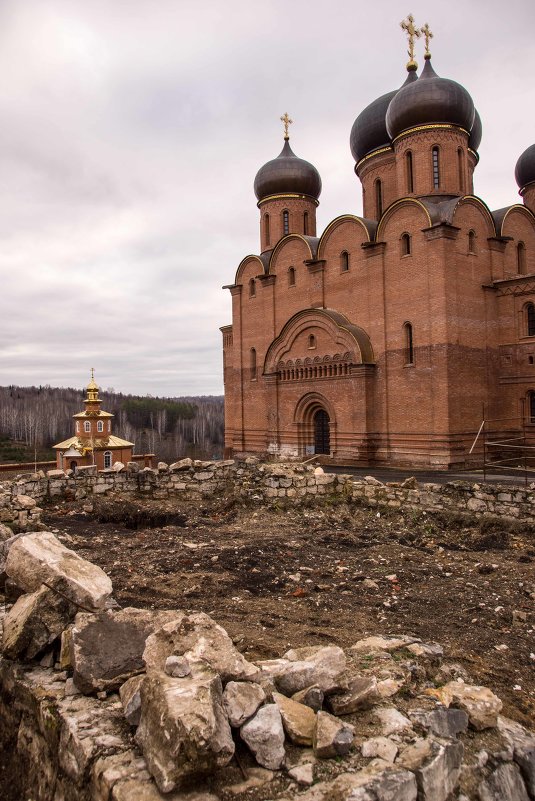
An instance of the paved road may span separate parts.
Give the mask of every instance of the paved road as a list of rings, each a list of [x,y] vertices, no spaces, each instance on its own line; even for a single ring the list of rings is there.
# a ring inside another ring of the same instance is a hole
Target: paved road
[[[393,481],[398,482],[414,475],[420,483],[433,483],[444,484],[451,481],[461,480],[473,483],[483,483],[483,470],[461,471],[435,471],[376,467],[359,468],[353,467],[331,466],[323,464],[323,468],[326,472],[350,474],[359,477],[370,475],[384,482]],[[504,473],[487,473],[485,482],[495,484],[510,484],[525,487],[524,474]],[[528,476],[528,485],[535,480],[535,473]]]

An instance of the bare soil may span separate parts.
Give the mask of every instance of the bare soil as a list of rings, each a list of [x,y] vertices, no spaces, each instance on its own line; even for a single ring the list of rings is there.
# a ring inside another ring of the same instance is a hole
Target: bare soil
[[[443,645],[446,659],[460,663],[476,683],[491,687],[504,702],[504,714],[531,726],[535,717],[535,650],[533,602],[535,598],[535,534],[532,526],[491,519],[480,522],[453,515],[416,513],[380,512],[343,502],[288,506],[247,506],[225,499],[200,505],[157,501],[96,501],[88,513],[78,501],[47,509],[46,521],[70,547],[102,567],[113,579],[115,596],[120,605],[206,611],[225,627],[243,653],[250,659],[280,656],[288,647],[332,643],[345,647],[370,634],[392,635],[406,633]]]

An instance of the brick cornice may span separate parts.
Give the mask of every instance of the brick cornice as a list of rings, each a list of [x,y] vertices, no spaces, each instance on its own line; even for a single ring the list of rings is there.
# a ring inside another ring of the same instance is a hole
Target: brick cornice
[[[452,240],[457,239],[459,232],[461,229],[446,222],[441,222],[430,227],[422,229],[426,239],[429,241],[443,238]]]
[[[386,245],[386,241],[381,241],[377,242],[367,242],[360,244],[366,258],[371,258],[377,256],[383,255],[385,251]]]

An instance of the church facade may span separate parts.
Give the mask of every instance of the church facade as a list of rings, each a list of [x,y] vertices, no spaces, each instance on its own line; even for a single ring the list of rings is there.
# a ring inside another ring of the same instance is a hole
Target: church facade
[[[519,158],[515,173],[523,202],[494,212],[474,193],[473,178],[482,132],[481,121],[468,90],[454,81],[438,76],[431,65],[428,26],[421,30],[426,37],[425,65],[418,78],[413,49],[415,28],[409,17],[410,60],[404,85],[374,100],[356,119],[349,138],[357,176],[363,187],[363,217],[347,214],[330,222],[322,233],[316,231],[316,210],[322,182],[314,165],[297,157],[290,147],[286,114],[283,152],[260,169],[254,182],[260,216],[260,253],[243,258],[228,289],[232,297],[232,324],[222,328],[225,394],[225,454],[270,454],[305,457],[315,453],[345,463],[407,465],[445,469],[465,466],[482,457],[478,448],[469,452],[484,417],[503,435],[535,424],[535,144]]]

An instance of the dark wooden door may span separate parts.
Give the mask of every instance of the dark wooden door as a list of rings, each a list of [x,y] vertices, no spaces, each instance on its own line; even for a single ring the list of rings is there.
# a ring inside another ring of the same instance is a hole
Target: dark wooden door
[[[329,417],[327,413],[323,409],[319,409],[314,416],[314,438],[315,454],[330,454],[330,440]]]

